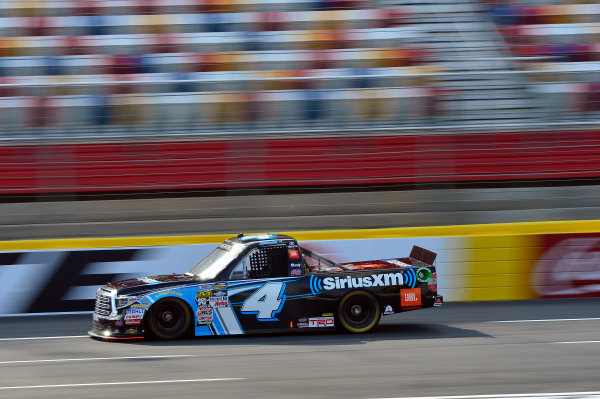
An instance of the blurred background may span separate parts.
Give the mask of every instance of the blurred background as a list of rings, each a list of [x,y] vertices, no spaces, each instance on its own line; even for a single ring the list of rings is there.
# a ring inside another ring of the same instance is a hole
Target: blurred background
[[[0,3],[0,239],[146,234],[159,234],[341,228],[385,227],[596,218],[600,204],[596,179],[600,176],[600,5],[590,1],[526,0],[431,0],[143,0],[7,0]]]
[[[243,398],[354,398],[465,394],[501,398],[503,393],[570,392],[529,397],[598,398],[600,301],[600,292],[600,3],[581,0],[0,0],[0,369],[1,397],[34,397],[41,387],[46,398],[196,395]],[[223,239],[203,234],[235,234],[242,232],[287,232],[342,260],[404,256],[415,243],[438,253],[436,268],[445,307],[388,316],[371,335],[316,334],[111,345],[87,339],[96,288],[110,280],[184,271]]]

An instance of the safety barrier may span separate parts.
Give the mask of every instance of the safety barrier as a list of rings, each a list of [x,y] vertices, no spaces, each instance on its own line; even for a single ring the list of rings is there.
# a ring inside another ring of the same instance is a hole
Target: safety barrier
[[[562,297],[600,296],[600,220],[576,221],[359,230],[304,232],[287,233],[298,239],[302,244],[338,262],[407,256],[413,244],[438,252],[437,262],[438,290],[449,301],[507,300]],[[0,242],[0,315],[36,313],[91,311],[97,287],[107,282],[126,278],[186,271],[228,235],[207,236],[153,237],[41,240]]]
[[[392,184],[443,182],[471,182],[600,177],[600,131],[561,131],[484,134],[466,134],[308,138],[291,138],[256,140],[188,141],[173,142],[95,143],[10,146],[0,147],[0,194],[37,194],[53,192],[121,192],[257,187],[285,187]]]

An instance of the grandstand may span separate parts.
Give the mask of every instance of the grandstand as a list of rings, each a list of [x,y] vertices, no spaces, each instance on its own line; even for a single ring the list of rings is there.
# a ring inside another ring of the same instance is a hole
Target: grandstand
[[[577,45],[573,53],[559,47],[534,45],[537,34],[575,38],[588,31],[590,41],[596,39],[596,4],[517,7],[469,0],[424,2],[413,0],[270,0],[162,0],[26,1],[8,0],[0,3],[0,127],[3,137],[39,135],[90,136],[113,134],[207,133],[229,131],[271,131],[355,128],[410,128],[432,125],[469,125],[535,122],[582,117],[581,101],[597,90],[595,82],[583,82],[595,68],[595,44]],[[573,60],[569,66],[561,62],[565,57]],[[564,102],[580,105],[564,108]],[[579,59],[588,60],[584,68]],[[583,112],[597,108],[586,106]]]

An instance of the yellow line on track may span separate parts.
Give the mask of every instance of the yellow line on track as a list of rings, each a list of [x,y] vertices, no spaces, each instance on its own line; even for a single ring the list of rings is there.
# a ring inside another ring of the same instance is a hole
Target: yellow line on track
[[[488,224],[414,227],[371,229],[280,232],[292,236],[300,241],[320,240],[366,239],[410,237],[453,237],[476,236],[529,235],[542,234],[587,233],[600,232],[600,220],[585,220],[581,221],[558,221]],[[0,251],[44,250],[59,249],[135,247],[219,243],[236,234],[218,234],[211,235],[164,236],[85,238],[30,240],[0,241]]]

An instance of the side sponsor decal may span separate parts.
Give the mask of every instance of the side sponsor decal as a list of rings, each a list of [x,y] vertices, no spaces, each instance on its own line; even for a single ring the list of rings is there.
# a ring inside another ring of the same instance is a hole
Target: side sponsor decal
[[[199,326],[212,324],[213,320],[213,309],[210,305],[209,299],[212,297],[212,291],[198,291],[196,298],[197,307],[196,314],[197,325]],[[204,287],[199,287],[199,289],[204,289]]]
[[[383,314],[385,315],[389,315],[394,314],[394,311],[391,305],[387,305],[384,310]]]
[[[204,335],[222,335],[245,334],[230,303],[230,297],[235,293],[239,293],[235,287],[239,282],[234,283],[220,282],[212,284],[203,284],[198,287],[198,291],[195,299],[197,304],[196,315],[196,328],[195,333],[197,336]]]
[[[212,324],[213,320],[213,308],[208,306],[203,306],[199,305],[197,308],[196,314],[197,320],[197,325],[199,326],[208,325]]]
[[[230,307],[227,289],[228,284],[225,282],[220,282],[210,285],[200,285],[196,294],[195,300],[197,305],[196,316],[196,326],[212,325],[215,319],[214,310],[221,308],[226,308]]]
[[[327,290],[351,288],[395,286],[399,286],[406,285],[412,288],[416,287],[417,277],[415,272],[412,268],[402,272],[389,273],[373,274],[369,276],[357,277],[348,276],[344,277],[327,277],[322,280],[324,289]],[[317,281],[317,285],[320,285],[320,281]],[[313,281],[312,286],[316,285]]]
[[[421,282],[426,282],[432,277],[432,273],[430,269],[426,267],[420,267],[416,272],[416,276],[418,281]]]
[[[312,294],[315,295],[319,294],[322,289],[323,289],[322,282],[323,280],[313,275],[311,275],[309,281],[309,286]]]
[[[412,289],[400,289],[401,302],[401,306],[404,307],[414,306],[418,306],[422,305],[421,298],[421,288],[416,288]]]
[[[288,251],[289,259],[299,259],[300,256],[299,251],[298,249],[291,249],[291,247]]]
[[[311,328],[332,327],[334,327],[334,317],[330,316],[325,316],[327,317],[318,317],[308,318],[308,327]]]
[[[124,320],[126,325],[137,325],[141,324],[142,319],[145,312],[147,308],[144,304],[134,304],[127,308],[125,313]]]
[[[297,326],[299,328],[308,328],[309,326],[308,321],[309,320],[305,317],[298,319]]]

